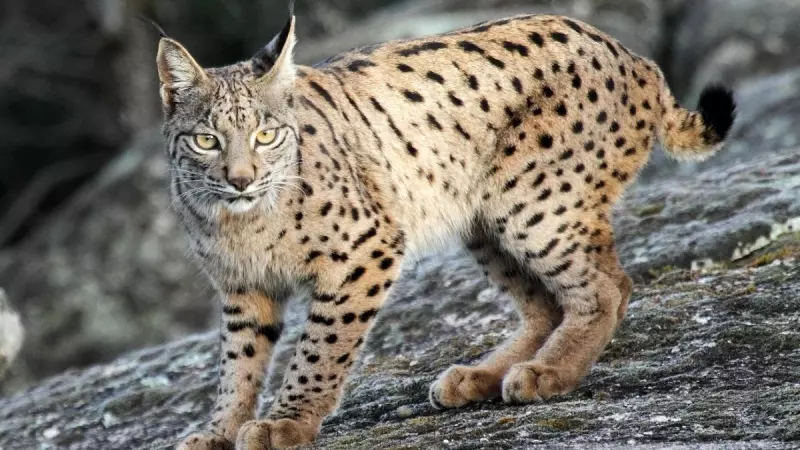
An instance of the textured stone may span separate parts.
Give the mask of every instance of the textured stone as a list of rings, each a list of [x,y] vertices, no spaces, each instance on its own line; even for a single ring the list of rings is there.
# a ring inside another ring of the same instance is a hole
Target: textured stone
[[[796,27],[800,20],[800,8],[795,0],[695,0],[684,5],[683,16],[675,31],[673,58],[670,62],[672,74],[676,80],[676,90],[686,94],[686,98],[696,98],[704,85],[709,82],[717,81],[736,86],[743,81],[774,73],[800,65],[800,53],[796,51],[800,43],[800,30]]]
[[[0,388],[0,392],[10,392],[34,380],[66,370],[108,360],[125,351],[162,342],[207,328],[214,315],[214,294],[205,279],[186,256],[185,242],[176,225],[167,194],[167,168],[157,131],[148,129],[120,154],[100,175],[20,246],[0,252],[0,283],[19,307],[24,323],[32,325],[17,364],[11,369]],[[572,0],[554,5],[548,0],[490,0],[476,7],[474,2],[414,0],[383,10],[358,26],[348,25],[340,36],[300,41],[297,57],[308,64],[352,46],[394,38],[440,32],[486,20],[519,13],[559,12],[582,17],[619,36],[624,42],[645,53],[651,54],[661,38],[659,1],[651,0]],[[320,19],[331,7],[330,2],[319,2],[300,11]],[[353,10],[358,0],[337,1],[336,11]],[[320,20],[312,19],[306,26],[308,31],[321,32]]]
[[[568,0],[556,2],[549,0],[494,0],[478,2],[463,0],[418,0],[405,2],[377,12],[362,22],[350,26],[334,39],[325,38],[299,45],[296,52],[300,61],[313,63],[345,50],[397,38],[410,38],[449,31],[488,20],[521,14],[560,14],[567,15],[586,21],[621,40],[625,44],[640,54],[653,56],[657,54],[663,38],[663,4],[657,0]]]
[[[106,361],[125,351],[166,341],[209,326],[214,296],[205,278],[187,257],[186,245],[178,229],[167,194],[167,169],[159,134],[151,130],[118,158],[44,227],[20,247],[0,252],[0,282],[18,307],[28,333],[19,361],[9,371],[8,378],[0,387],[0,391],[10,391],[27,381],[65,370],[70,367]]]
[[[538,405],[511,407],[496,402],[454,411],[438,412],[427,403],[427,389],[437,374],[453,363],[472,363],[511,333],[515,325],[511,301],[481,280],[472,262],[456,254],[437,260],[428,259],[408,270],[391,303],[383,310],[338,412],[325,422],[317,447],[331,449],[516,449],[545,444],[549,448],[695,448],[699,449],[790,448],[789,440],[800,439],[800,301],[800,265],[792,259],[764,267],[699,275],[684,271],[664,275],[657,284],[638,286],[627,319],[611,344],[582,386],[572,394]],[[52,378],[34,389],[0,401],[0,449],[167,449],[181,436],[200,426],[211,406],[215,390],[216,332],[131,354],[109,364]],[[288,340],[296,340],[300,333],[300,307],[290,313]],[[281,371],[290,355],[285,345],[277,358]]]
[[[425,259],[406,269],[392,299],[380,315],[339,411],[325,422],[318,447],[330,449],[513,449],[537,446],[558,449],[766,449],[791,448],[800,437],[800,265],[800,219],[800,72],[790,72],[746,85],[739,91],[740,122],[727,149],[706,163],[687,166],[660,166],[649,182],[636,185],[617,208],[615,218],[621,258],[638,282],[626,322],[582,386],[571,395],[538,405],[509,407],[497,402],[444,413],[431,409],[426,400],[428,386],[449,364],[474,362],[514,331],[516,321],[511,302],[484,281],[472,262],[459,251]],[[19,380],[107,359],[125,350],[208,327],[213,304],[206,282],[189,261],[166,196],[166,167],[156,131],[145,134],[47,226],[17,250],[0,254],[0,279],[29,325],[21,360],[1,389],[13,391]],[[144,350],[86,370],[72,370],[0,401],[0,449],[170,449],[178,438],[200,427],[211,406],[216,386],[216,333],[205,333]],[[304,303],[298,302],[288,313],[286,340],[276,356],[276,373],[281,373],[301,332]],[[709,261],[718,267],[710,272],[680,271]],[[420,21],[435,6],[419,1]],[[492,8],[511,8],[516,2],[493,1]],[[610,4],[615,2],[574,2],[567,6]],[[474,11],[452,0],[449,9]],[[268,392],[273,392],[280,377],[273,377]],[[590,20],[602,26],[600,12]]]
[[[8,367],[12,365],[18,354],[22,345],[24,338],[24,332],[19,315],[14,309],[7,298],[4,290],[0,287],[0,375],[1,377]]]
[[[427,404],[427,389],[438,373],[454,363],[469,363],[479,359],[514,331],[516,320],[511,301],[487,284],[471,260],[458,251],[424,259],[406,268],[392,299],[380,315],[339,410],[325,422],[318,444],[327,449],[517,449],[541,445],[558,449],[774,449],[791,448],[800,437],[800,266],[800,234],[797,229],[800,177],[800,152],[795,142],[771,129],[796,120],[797,110],[776,107],[773,115],[759,113],[759,108],[783,104],[766,91],[788,79],[772,78],[743,92],[742,116],[755,125],[741,128],[728,151],[740,146],[750,149],[735,156],[719,155],[717,164],[699,167],[697,174],[635,186],[616,210],[617,231],[623,263],[638,281],[626,321],[581,387],[572,394],[537,405],[510,407],[497,402],[455,411],[437,412]],[[201,427],[213,402],[216,387],[217,333],[206,333],[128,355],[108,364],[57,376],[28,391],[0,400],[0,449],[169,449],[178,438]],[[304,303],[298,301],[288,313],[286,339],[276,355],[275,374],[281,374],[302,329]],[[710,271],[674,270],[704,259],[714,259],[720,268]],[[267,403],[281,377],[274,375],[268,385]]]

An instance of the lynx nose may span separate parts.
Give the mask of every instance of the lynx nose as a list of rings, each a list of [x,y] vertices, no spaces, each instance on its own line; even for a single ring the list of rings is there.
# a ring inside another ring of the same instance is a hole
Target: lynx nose
[[[243,176],[241,177],[229,178],[228,181],[231,185],[235,187],[238,191],[242,192],[246,190],[249,185],[254,181],[252,177]]]

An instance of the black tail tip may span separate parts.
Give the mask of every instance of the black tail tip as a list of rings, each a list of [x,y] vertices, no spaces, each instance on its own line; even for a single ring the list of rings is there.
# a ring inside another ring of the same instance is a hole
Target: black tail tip
[[[722,85],[710,85],[704,89],[700,97],[698,109],[702,116],[704,122],[718,137],[720,141],[725,140],[736,118],[736,105],[732,90]]]

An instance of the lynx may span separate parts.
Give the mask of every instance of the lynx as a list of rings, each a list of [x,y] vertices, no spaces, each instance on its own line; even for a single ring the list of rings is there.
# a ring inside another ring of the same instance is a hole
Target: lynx
[[[295,20],[292,14],[284,29],[250,60],[221,68],[203,69],[176,40],[161,38],[157,59],[165,121],[164,134],[171,167],[171,192],[194,254],[224,300],[218,396],[208,432],[189,436],[180,449],[280,449],[313,442],[324,418],[334,410],[368,332],[406,262],[453,239],[462,240],[491,280],[517,303],[522,324],[510,340],[474,366],[451,366],[430,388],[429,399],[436,408],[454,408],[498,398],[509,404],[530,403],[571,392],[588,372],[624,318],[633,283],[619,265],[610,218],[612,206],[646,162],[657,139],[677,159],[704,159],[720,147],[734,121],[735,105],[731,91],[715,85],[702,92],[697,113],[679,107],[657,66],[591,26],[562,16],[522,16],[498,20],[438,36],[385,43],[350,51],[313,68],[294,65]],[[283,330],[282,313],[288,297],[300,289],[311,296],[307,323],[274,402],[263,420],[256,418],[257,399],[274,347]]]

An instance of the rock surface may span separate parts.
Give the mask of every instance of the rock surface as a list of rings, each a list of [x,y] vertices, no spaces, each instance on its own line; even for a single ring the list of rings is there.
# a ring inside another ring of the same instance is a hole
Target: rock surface
[[[108,360],[121,353],[145,345],[160,343],[209,326],[214,296],[205,279],[190,261],[167,195],[167,168],[158,131],[152,130],[115,161],[90,185],[80,192],[49,226],[45,227],[23,247],[0,253],[0,282],[20,309],[24,323],[31,325],[18,363],[9,370],[9,379],[0,384],[0,391],[11,391],[27,380],[62,371],[72,366],[80,366]]]
[[[24,340],[24,330],[19,315],[14,309],[7,298],[4,290],[0,289],[0,377],[12,365],[18,354]]]
[[[108,361],[125,351],[174,339],[214,324],[214,293],[189,260],[166,194],[166,165],[157,131],[146,131],[65,208],[23,245],[0,253],[0,285],[7,289],[29,329],[20,357],[0,385],[0,393],[14,392],[32,381],[73,367]],[[650,176],[631,191],[617,214],[617,232],[625,265],[639,281],[649,279],[671,266],[685,268],[708,258],[729,266],[746,263],[727,263],[735,253],[761,246],[778,247],[797,230],[798,202],[797,198],[800,133],[800,75],[797,71],[756,82],[739,93],[741,126],[735,131],[734,142],[721,154],[704,165],[669,165],[657,151],[648,170]],[[664,26],[664,14],[674,18],[676,27],[690,14],[701,14],[685,0],[569,0],[554,6],[550,0],[490,0],[478,8],[466,0],[410,0],[380,12],[334,39],[303,40],[298,47],[300,59],[310,63],[333,51],[383,39],[430,33],[486,19],[522,12],[560,12],[583,18],[611,32],[640,52],[659,57],[672,34]],[[757,0],[738,0],[720,8],[724,12]],[[686,71],[670,82],[689,79],[694,72]],[[783,9],[769,7],[769,14],[782,14]],[[338,3],[350,7],[356,0]]]
[[[625,266],[633,275],[642,276],[651,270],[669,266],[690,268],[711,260],[718,264],[727,264],[786,235],[800,232],[800,99],[790,93],[800,92],[800,70],[786,74],[767,78],[751,85],[739,92],[740,109],[738,125],[725,149],[707,162],[678,168],[682,174],[667,174],[672,165],[657,168],[662,172],[660,179],[633,187],[617,210],[615,229],[620,245],[621,258]],[[658,164],[665,156],[657,152],[650,164]]]
[[[41,377],[103,361],[132,349],[163,342],[208,328],[215,315],[212,289],[186,255],[186,246],[167,197],[167,169],[158,131],[146,130],[89,185],[21,246],[0,252],[0,283],[19,307],[24,323],[31,325],[20,359],[0,385],[0,392],[12,392]],[[394,38],[440,32],[497,17],[520,13],[561,12],[592,20],[644,53],[652,54],[661,38],[659,1],[653,0],[569,0],[554,8],[549,0],[490,0],[477,9],[473,2],[461,0],[416,0],[398,3],[337,35],[302,41],[298,47],[298,59],[309,64],[353,46]],[[300,12],[313,15],[304,33],[324,29],[317,21],[329,3],[322,2]],[[338,1],[338,15],[355,7],[357,0]]]
[[[466,0],[416,0],[402,3],[378,12],[363,22],[350,27],[332,39],[326,37],[315,41],[300,43],[297,50],[297,58],[304,62],[313,63],[345,50],[356,47],[398,38],[408,38],[445,32],[488,20],[521,14],[561,14],[587,21],[619,39],[623,43],[642,55],[655,56],[664,38],[663,29],[663,8],[660,0],[568,0],[556,2],[549,0],[494,0],[478,2]]]
[[[741,82],[782,71],[800,65],[800,53],[796,51],[800,43],[800,32],[796,29],[800,19],[800,8],[795,0],[695,0],[683,7],[683,18],[675,31],[674,51],[670,65],[677,90],[690,98],[696,98],[706,83],[715,81],[738,87]]]
[[[795,82],[796,74],[769,79],[741,93],[742,115],[750,125],[738,129],[730,148],[736,156],[721,155],[717,165],[700,167],[696,175],[636,186],[619,206],[616,216],[620,252],[627,268],[639,280],[626,321],[583,385],[573,394],[538,405],[511,407],[495,403],[439,413],[426,404],[427,388],[437,374],[453,363],[473,363],[512,333],[516,323],[511,302],[482,279],[472,261],[459,252],[428,258],[406,268],[392,299],[381,313],[339,411],[325,422],[317,447],[329,449],[512,449],[536,447],[585,449],[682,448],[710,449],[791,448],[800,437],[800,252],[800,195],[800,148],[793,135],[778,131],[796,129],[799,115],[792,101],[766,95],[770,86]],[[131,354],[109,364],[57,376],[32,389],[0,401],[0,449],[167,449],[181,436],[201,427],[212,403],[216,385],[216,333],[206,333]],[[291,343],[300,337],[304,305],[298,302],[288,313],[286,340],[277,354],[276,373],[281,373],[291,353]],[[713,259],[719,268],[703,272],[681,271],[704,259]],[[273,392],[280,377],[274,377],[267,392]]]
[[[550,448],[761,448],[768,449],[791,448],[790,440],[800,439],[800,331],[800,262],[790,259],[760,268],[718,272],[702,275],[681,271],[662,276],[657,283],[637,287],[627,319],[611,344],[580,389],[570,395],[538,405],[510,407],[497,402],[448,412],[436,412],[427,402],[427,389],[437,374],[453,363],[471,363],[512,333],[515,323],[511,302],[481,280],[473,263],[456,254],[444,259],[427,260],[408,270],[389,305],[383,310],[338,412],[325,422],[318,449],[516,449],[545,444]],[[167,449],[179,438],[200,426],[211,406],[215,390],[216,332],[128,355],[108,365],[58,376],[31,390],[0,401],[0,447],[8,450],[49,449]],[[290,315],[288,339],[295,340],[299,337],[300,308],[295,308]],[[291,354],[285,346],[277,358],[280,371]]]

